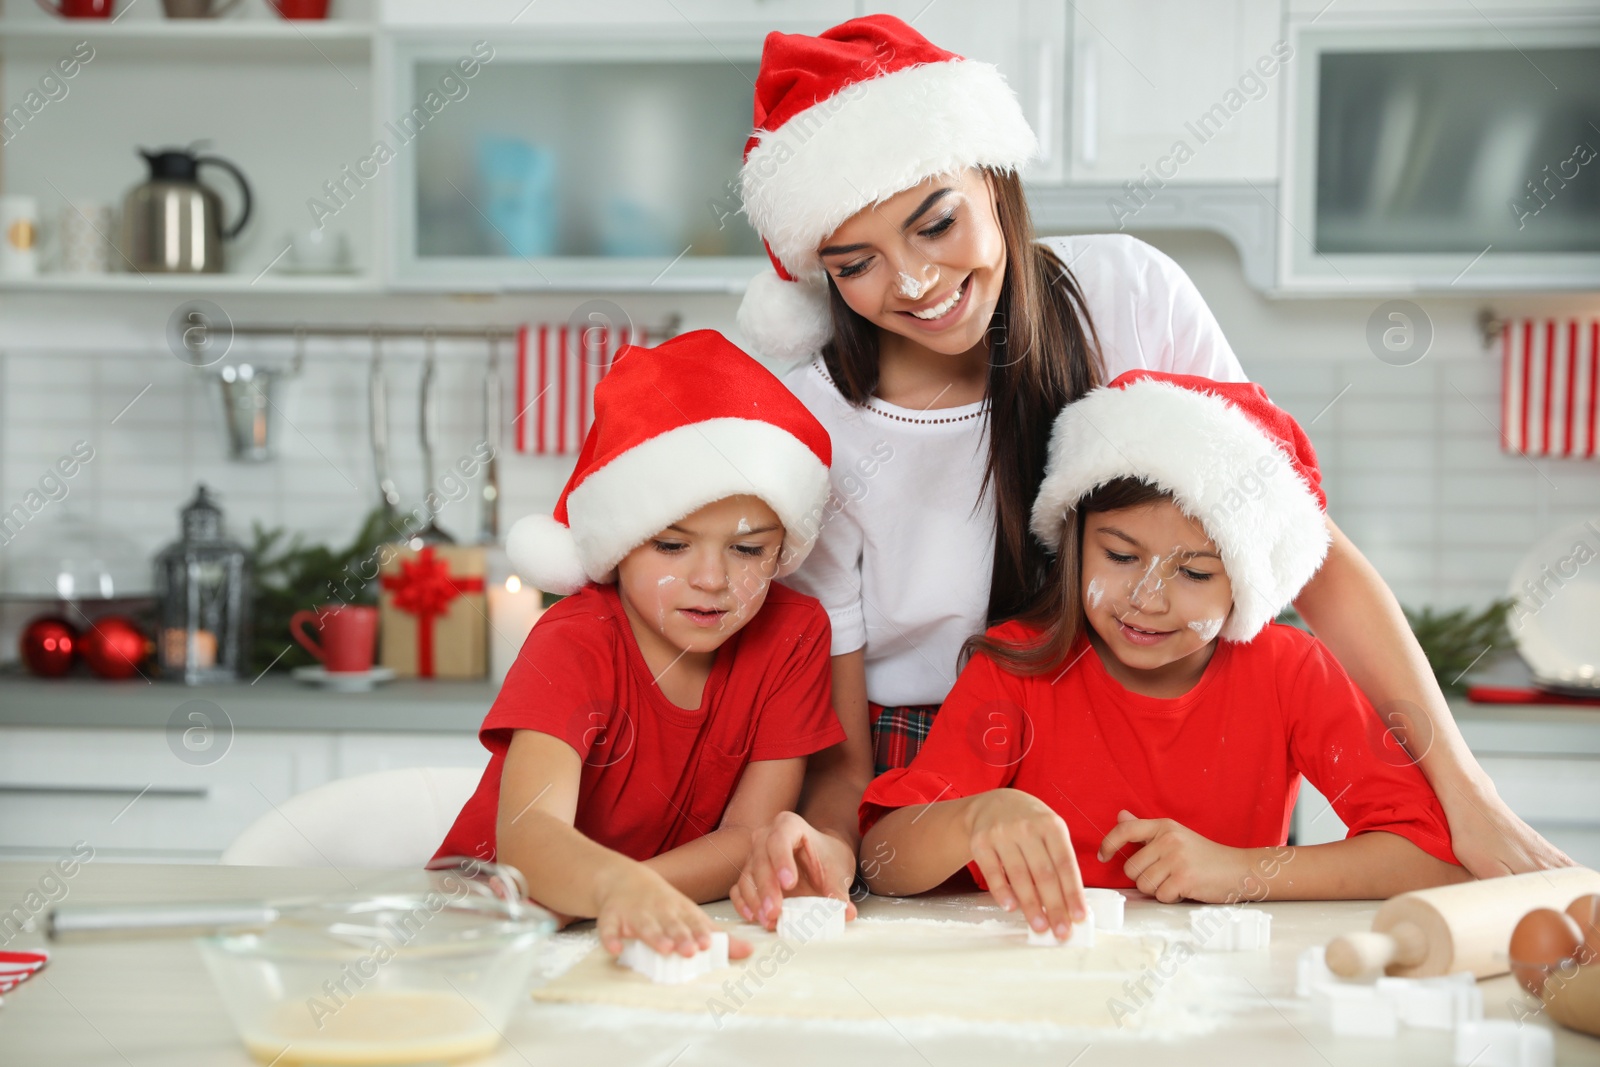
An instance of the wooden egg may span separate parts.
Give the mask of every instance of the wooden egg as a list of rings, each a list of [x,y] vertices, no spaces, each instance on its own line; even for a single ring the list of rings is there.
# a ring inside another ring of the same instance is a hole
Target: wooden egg
[[[1523,987],[1535,995],[1539,995],[1549,974],[1561,968],[1563,962],[1576,956],[1584,942],[1584,934],[1571,916],[1551,908],[1540,908],[1531,911],[1520,920],[1514,930],[1509,945],[1510,970]]]
[[[1600,961],[1600,894],[1588,894],[1573,901],[1566,909],[1566,914],[1575,921],[1584,939],[1584,950],[1580,963],[1587,966]]]

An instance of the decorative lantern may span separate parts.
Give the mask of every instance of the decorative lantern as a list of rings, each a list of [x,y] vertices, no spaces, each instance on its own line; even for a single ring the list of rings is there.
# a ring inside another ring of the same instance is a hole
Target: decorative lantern
[[[190,684],[237,680],[243,667],[249,616],[250,577],[247,551],[223,535],[223,517],[202,483],[190,503],[181,512],[181,539],[167,547],[156,558],[156,578],[160,616],[157,647],[163,674]]]

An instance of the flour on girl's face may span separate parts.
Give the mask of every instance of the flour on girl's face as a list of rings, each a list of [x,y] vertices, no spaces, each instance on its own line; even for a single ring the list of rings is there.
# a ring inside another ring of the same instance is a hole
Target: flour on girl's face
[[[1205,642],[1209,642],[1216,638],[1225,620],[1221,618],[1191,620],[1187,625],[1192,630]]]
[[[1099,578],[1092,578],[1088,584],[1086,591],[1086,599],[1091,608],[1098,608],[1102,602],[1105,594],[1104,586]]]
[[[753,528],[746,517],[741,517],[738,522],[736,529],[736,533],[740,535],[749,534]]]

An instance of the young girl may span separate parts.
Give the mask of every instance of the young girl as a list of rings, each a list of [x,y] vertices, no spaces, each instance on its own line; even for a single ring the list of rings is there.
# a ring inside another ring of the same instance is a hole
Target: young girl
[[[650,349],[625,347],[595,392],[593,424],[552,519],[523,519],[512,531],[507,548],[522,574],[542,589],[571,594],[540,617],[479,731],[492,760],[437,854],[499,860],[522,871],[534,900],[567,917],[597,917],[602,943],[615,955],[626,937],[687,956],[709,945],[713,926],[696,903],[724,898],[747,856],[752,831],[797,801],[806,757],[844,737],[829,702],[828,620],[816,601],[771,582],[796,567],[810,550],[827,494],[828,436],[774,376],[715,332],[697,330]]]
[[[969,864],[1004,908],[1020,907],[1034,928],[1066,937],[1082,906],[1080,885],[1137,888],[1162,900],[1374,898],[1466,878],[1452,852],[1443,811],[1419,770],[1393,748],[1372,707],[1315,637],[1272,621],[1322,563],[1329,544],[1314,453],[1299,426],[1253,385],[1133,371],[1067,408],[1058,420],[1031,529],[1055,555],[1050,580],[1020,615],[981,638],[914,762],[871,783],[861,809],[866,874],[873,891],[897,895],[925,891]],[[1328,796],[1351,832],[1345,841],[1282,851],[1302,773]]]
[[[783,893],[846,892],[855,873],[857,804],[875,770],[908,764],[954,682],[963,643],[1017,613],[1045,580],[1049,561],[1028,535],[1028,513],[1043,476],[1049,427],[1066,404],[1127,370],[1151,369],[1236,382],[1246,377],[1195,286],[1169,258],[1126,234],[1035,240],[1019,170],[1037,146],[1013,94],[993,67],[940,49],[897,18],[874,14],[813,36],[769,34],[755,88],[754,125],[741,174],[745,211],[768,245],[774,270],[753,280],[738,314],[743,338],[764,357],[801,361],[784,379],[832,435],[834,503],[815,552],[791,581],[820,600],[833,622],[833,699],[849,741],[809,761],[801,815],[785,814],[763,831],[733,898],[744,914],[772,925]],[[1391,592],[1351,542],[1328,520],[1329,556],[1294,604],[1392,727],[1419,742],[1418,760],[1444,803],[1458,854],[1475,873],[1489,876],[1567,861],[1509,810],[1464,745],[1433,675]]]

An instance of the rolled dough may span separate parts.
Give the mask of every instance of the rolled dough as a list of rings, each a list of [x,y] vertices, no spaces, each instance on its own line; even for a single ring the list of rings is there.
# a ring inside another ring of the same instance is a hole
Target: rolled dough
[[[840,939],[802,944],[780,939],[750,925],[729,930],[754,944],[753,955],[723,971],[680,985],[659,985],[616,964],[599,946],[559,977],[532,993],[536,1001],[598,1004],[697,1014],[719,1023],[733,1015],[861,1020],[934,1018],[980,1022],[1029,1022],[1071,1027],[1118,1028],[1113,1002],[1130,1003],[1126,984],[1144,979],[1146,990],[1163,983],[1152,978],[1167,942],[1159,937],[1107,932],[1090,948],[1067,946],[1049,951],[1027,947],[1026,928],[1019,923],[860,919]],[[1124,1029],[1138,1027],[1155,1013],[1142,1011],[1122,1020]]]

